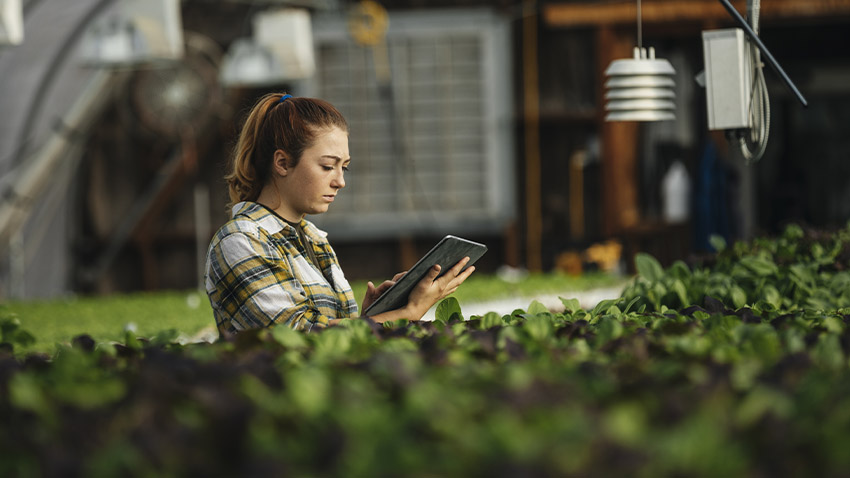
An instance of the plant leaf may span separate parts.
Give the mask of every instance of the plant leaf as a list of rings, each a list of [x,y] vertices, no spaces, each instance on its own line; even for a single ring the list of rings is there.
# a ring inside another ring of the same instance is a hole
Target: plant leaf
[[[655,282],[661,279],[663,275],[663,269],[660,263],[651,255],[644,253],[637,253],[635,257],[635,264],[638,274],[650,281]]]
[[[591,313],[591,317],[595,317],[602,313],[606,312],[610,307],[614,305],[620,301],[620,299],[606,299],[599,302],[594,308]]]
[[[727,246],[726,240],[722,236],[718,235],[711,235],[709,239],[710,245],[714,248],[716,252],[721,252],[725,250]]]
[[[581,308],[578,298],[573,298],[568,300],[563,298],[559,298],[564,306],[566,311],[573,312],[577,312]]]
[[[527,310],[528,314],[532,315],[536,315],[545,314],[550,312],[548,308],[540,302],[534,299],[529,306]]]
[[[455,297],[449,297],[442,300],[438,305],[435,312],[435,319],[447,324],[454,318],[463,322],[464,318],[459,303]]]

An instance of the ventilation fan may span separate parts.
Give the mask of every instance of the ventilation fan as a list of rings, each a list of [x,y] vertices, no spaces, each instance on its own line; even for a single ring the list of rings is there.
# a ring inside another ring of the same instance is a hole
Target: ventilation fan
[[[172,137],[179,136],[188,131],[200,131],[214,114],[221,102],[221,94],[218,82],[218,74],[221,52],[217,44],[205,36],[185,31],[186,48],[184,57],[182,60],[137,71],[130,81],[130,98],[133,112],[144,125],[155,132]]]

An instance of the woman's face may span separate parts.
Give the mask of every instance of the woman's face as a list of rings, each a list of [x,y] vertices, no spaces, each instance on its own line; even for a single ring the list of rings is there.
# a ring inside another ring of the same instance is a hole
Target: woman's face
[[[313,145],[305,150],[297,166],[286,168],[285,174],[280,177],[280,194],[282,202],[279,212],[286,220],[297,221],[307,214],[319,214],[327,211],[339,192],[345,185],[344,174],[348,169],[350,161],[347,132],[337,127],[332,127],[318,131]]]

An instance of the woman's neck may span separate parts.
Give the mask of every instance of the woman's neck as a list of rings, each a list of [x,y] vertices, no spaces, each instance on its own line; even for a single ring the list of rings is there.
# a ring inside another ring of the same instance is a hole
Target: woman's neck
[[[272,189],[265,186],[256,200],[256,202],[277,213],[283,219],[291,223],[299,223],[303,217],[303,215],[299,215],[286,206],[285,202],[281,200],[280,196]]]

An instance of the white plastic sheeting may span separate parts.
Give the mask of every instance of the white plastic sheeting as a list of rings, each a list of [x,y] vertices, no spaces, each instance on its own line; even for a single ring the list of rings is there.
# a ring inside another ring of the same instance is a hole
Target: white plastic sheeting
[[[55,296],[68,292],[70,287],[69,219],[71,215],[74,166],[80,154],[80,141],[87,131],[73,131],[64,118],[99,71],[82,66],[75,37],[94,12],[109,8],[111,2],[100,0],[32,0],[25,5],[24,27],[27,35],[20,45],[0,49],[0,195],[0,200],[6,202],[16,200],[8,195],[10,182],[15,176],[14,171],[26,167],[25,160],[44,148],[55,135],[65,135],[64,153],[51,169],[45,187],[28,206],[30,213],[19,233],[0,245],[0,299],[12,297],[26,298]]]

